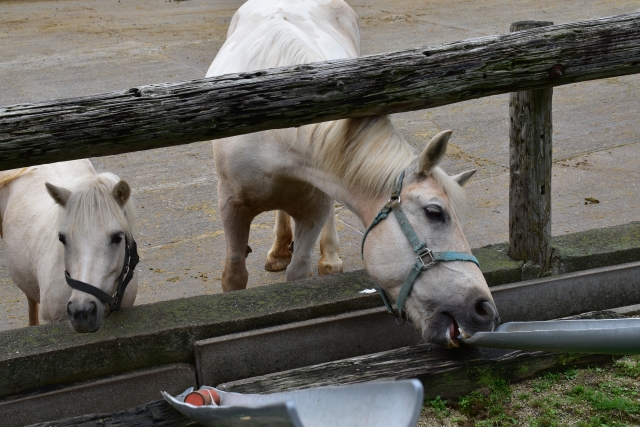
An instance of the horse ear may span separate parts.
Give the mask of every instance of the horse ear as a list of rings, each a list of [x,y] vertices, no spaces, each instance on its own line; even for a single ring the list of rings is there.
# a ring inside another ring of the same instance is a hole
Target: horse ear
[[[63,207],[65,207],[67,203],[72,192],[67,189],[62,187],[58,187],[48,182],[45,182],[45,185],[49,194],[53,199],[56,203]]]
[[[461,187],[465,185],[468,181],[475,173],[477,171],[476,169],[472,169],[450,177],[457,182]]]
[[[112,195],[120,207],[124,207],[129,199],[131,194],[131,190],[129,185],[125,180],[120,180],[114,187],[112,191]]]
[[[448,141],[452,133],[452,130],[446,130],[434,136],[421,153],[419,163],[419,171],[425,175],[443,159],[446,151]]]

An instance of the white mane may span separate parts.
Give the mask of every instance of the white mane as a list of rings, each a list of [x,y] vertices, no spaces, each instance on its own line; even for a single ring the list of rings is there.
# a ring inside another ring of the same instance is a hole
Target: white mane
[[[391,122],[388,116],[373,116],[371,117],[348,119],[311,125],[310,139],[313,151],[313,159],[316,166],[337,176],[350,186],[372,196],[391,190],[399,173],[409,165],[415,157],[409,145]]]
[[[15,169],[3,171],[0,171],[0,187],[7,185],[11,182],[25,173],[32,168],[24,167],[26,168]]]
[[[407,174],[417,172],[418,161],[410,146],[391,122],[388,116],[373,116],[364,118],[348,119],[311,125],[310,140],[313,147],[313,160],[316,166],[337,176],[351,187],[356,188],[360,191],[373,197],[385,193],[391,193],[397,178],[404,169]],[[441,185],[456,212],[462,213],[467,207],[465,190],[439,167],[434,167],[430,172],[431,176]]]
[[[76,232],[87,233],[94,228],[96,222],[108,216],[114,216],[129,239],[132,239],[133,224],[135,219],[131,199],[125,204],[124,209],[119,206],[112,194],[113,187],[119,182],[119,178],[111,173],[104,173],[93,176],[80,178],[71,189],[72,194],[65,207],[67,217],[72,227],[68,232],[72,233]]]
[[[26,167],[26,168],[15,169],[3,171],[0,171],[0,188],[10,183],[30,170],[31,168]],[[2,230],[2,216],[0,213],[0,239],[3,235]]]

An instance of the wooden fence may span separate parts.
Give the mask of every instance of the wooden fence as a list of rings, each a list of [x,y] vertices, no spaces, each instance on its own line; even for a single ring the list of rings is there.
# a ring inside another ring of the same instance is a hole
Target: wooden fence
[[[351,117],[395,113],[430,108],[498,94],[546,89],[556,86],[597,79],[640,73],[640,13],[581,22],[543,27],[392,53],[229,75],[185,82],[148,85],[122,91],[36,104],[25,104],[0,107],[0,170],[73,159],[116,154],[183,144],[278,128],[294,127],[312,123]],[[531,259],[546,269],[548,256],[532,256],[525,246],[533,247],[536,254],[545,246],[550,250],[550,230],[538,233],[542,221],[525,216],[518,221],[519,239],[512,239],[511,253],[517,258]],[[530,193],[527,204],[539,204],[539,197]],[[527,233],[537,234],[537,243],[533,244]],[[541,192],[550,195],[550,188],[544,187]]]

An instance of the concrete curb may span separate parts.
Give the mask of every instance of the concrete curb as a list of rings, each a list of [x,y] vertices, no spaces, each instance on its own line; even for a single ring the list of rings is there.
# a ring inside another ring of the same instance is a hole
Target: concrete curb
[[[377,294],[359,294],[363,290],[374,286],[363,271],[341,275],[297,282],[268,285],[246,291],[187,298],[140,306],[118,312],[108,317],[99,331],[92,334],[77,334],[63,323],[0,332],[0,398],[36,388],[62,384],[70,384],[167,364],[194,362],[193,344],[200,340],[250,330],[376,307],[382,304]]]
[[[558,275],[573,272],[640,261],[640,222],[633,222],[628,224],[553,237],[551,271],[545,274]],[[489,286],[494,286],[517,282],[528,279],[532,279],[523,262],[511,260],[508,255],[509,247],[507,243],[484,246],[471,250],[480,262],[481,268]]]

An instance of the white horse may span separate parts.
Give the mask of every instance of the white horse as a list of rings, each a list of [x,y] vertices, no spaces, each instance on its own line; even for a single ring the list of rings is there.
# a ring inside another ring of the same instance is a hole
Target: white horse
[[[251,220],[259,213],[270,210],[283,210],[295,220],[295,250],[286,271],[287,281],[311,277],[311,255],[321,229],[333,216],[333,199],[337,200],[355,213],[370,232],[362,248],[367,272],[398,305],[421,330],[425,340],[447,346],[458,346],[458,335],[470,336],[479,331],[492,330],[498,321],[497,311],[488,287],[465,238],[457,214],[465,200],[462,186],[475,170],[449,178],[437,165],[444,156],[451,131],[440,132],[417,157],[387,116],[341,120],[287,129],[267,131],[213,141],[213,149],[217,174],[220,211],[226,238],[226,256],[222,279],[223,290],[245,289],[248,277],[245,261]],[[359,56],[359,32],[355,13],[343,0],[249,0],[234,15],[225,42],[208,71],[207,77],[267,68]]]
[[[78,160],[0,172],[0,235],[3,241],[7,269],[14,282],[27,296],[29,311],[29,326],[39,324],[39,317],[46,321],[53,322],[68,318],[73,329],[79,332],[92,332],[99,329],[108,304],[103,300],[126,308],[134,304],[138,285],[134,267],[129,269],[128,261],[130,246],[133,241],[132,228],[134,218],[129,184],[110,173],[97,174],[89,160]],[[110,300],[126,271],[133,273],[120,301],[116,303]]]

